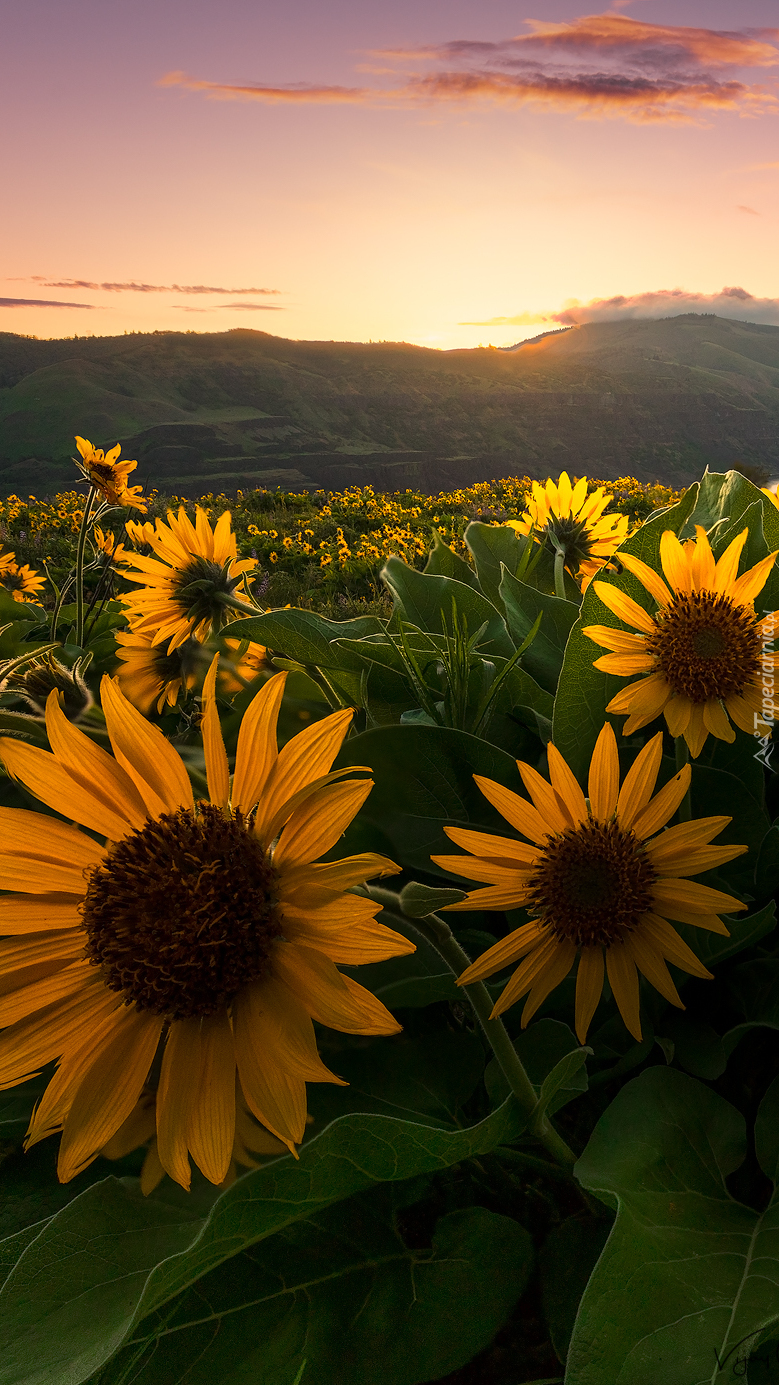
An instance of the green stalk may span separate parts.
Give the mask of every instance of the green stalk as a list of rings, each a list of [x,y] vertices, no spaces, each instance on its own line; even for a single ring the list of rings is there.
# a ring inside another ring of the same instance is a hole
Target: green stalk
[[[567,600],[564,579],[565,553],[563,549],[558,548],[555,554],[554,567],[554,578],[555,594],[559,599]]]
[[[490,1018],[494,1003],[482,981],[476,982],[466,987],[465,992],[494,1054],[521,1109],[528,1118],[530,1133],[536,1137],[556,1163],[569,1170],[576,1164],[577,1156],[552,1126],[545,1114],[537,1115],[538,1098],[501,1018]],[[472,963],[447,924],[434,913],[422,918],[408,920],[437,950],[456,978]],[[399,896],[392,891],[365,885],[365,892],[378,903],[402,915]]]
[[[675,738],[675,759],[677,772],[689,763],[689,750],[684,736]],[[689,786],[678,811],[678,819],[680,823],[691,821],[691,789]]]
[[[84,598],[83,581],[84,555],[91,514],[97,491],[93,485],[89,491],[85,505],[78,540],[75,572],[77,613],[76,626],[76,645],[82,647],[84,632]]]
[[[214,599],[220,604],[250,616],[263,615],[267,613],[263,609],[256,605],[243,601],[232,593],[220,592],[214,592]]]

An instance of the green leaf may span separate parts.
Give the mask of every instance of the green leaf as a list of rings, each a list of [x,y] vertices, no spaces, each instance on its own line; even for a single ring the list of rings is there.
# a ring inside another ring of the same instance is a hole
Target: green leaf
[[[481,590],[477,575],[473,568],[448,546],[443,540],[437,530],[433,528],[433,544],[424,570],[425,574],[453,578],[470,586],[477,590]]]
[[[756,1155],[763,1171],[775,1184],[779,1182],[779,1076],[770,1085],[761,1102],[755,1122],[754,1138]]]
[[[741,1114],[710,1089],[672,1068],[653,1067],[625,1086],[601,1118],[575,1171],[584,1186],[598,1195],[618,1198],[617,1221],[582,1299],[568,1355],[567,1376],[570,1385],[652,1385],[672,1380],[674,1385],[699,1385],[728,1377],[756,1339],[779,1320],[779,1205],[776,1198],[762,1214],[731,1199],[723,1180],[740,1165],[747,1149]]]
[[[581,782],[585,780],[597,737],[606,719],[606,705],[626,683],[626,679],[601,672],[593,664],[605,651],[581,632],[587,625],[600,624],[621,630],[623,624],[602,602],[591,583],[584,596],[580,619],[573,628],[567,644],[556,697],[553,734],[555,743]],[[697,486],[692,486],[678,504],[650,519],[622,545],[622,551],[632,554],[659,571],[659,540],[666,529],[679,533],[687,521],[695,505]],[[604,573],[602,578],[625,592],[647,610],[653,609],[652,600],[636,577],[624,570],[620,576]],[[616,731],[622,728],[624,717],[613,718]]]
[[[501,598],[499,593],[504,567],[512,576],[516,575],[528,541],[510,526],[502,524],[489,525],[479,521],[472,521],[465,530],[464,539],[475,562],[480,586],[485,595],[497,608],[501,610]]]
[[[776,924],[775,905],[773,900],[761,910],[752,915],[725,916],[723,920],[729,931],[729,938],[703,929],[677,923],[672,924],[706,966],[710,967],[727,960],[755,943],[772,931]]]
[[[779,888],[779,826],[774,824],[763,839],[759,851],[755,871],[755,890],[758,899],[763,899],[774,894]]]
[[[443,634],[452,629],[452,610],[454,605],[460,617],[466,620],[470,638],[484,625],[478,648],[480,652],[510,658],[515,650],[503,619],[496,608],[477,590],[452,578],[419,573],[397,557],[390,557],[380,573],[393,597],[396,615],[416,626],[422,631]]]
[[[336,767],[363,765],[371,767],[376,783],[354,827],[346,831],[345,850],[381,849],[411,870],[443,875],[430,859],[432,853],[452,853],[452,843],[443,831],[444,825],[459,825],[513,836],[507,822],[491,807],[474,782],[474,773],[501,783],[525,796],[514,759],[482,739],[454,729],[419,726],[380,727],[347,740],[337,758]],[[456,887],[457,879],[446,874],[446,882]],[[339,855],[344,853],[344,842],[339,844]]]
[[[484,1068],[484,1050],[478,1037],[471,1031],[432,1030],[417,1037],[405,1033],[367,1047],[345,1047],[342,1040],[336,1038],[329,1047],[324,1034],[320,1046],[324,1060],[333,1071],[349,1083],[347,1088],[318,1084],[309,1088],[309,1109],[317,1122],[327,1122],[349,1112],[359,1111],[414,1120],[450,1128],[458,1122],[458,1113],[480,1082]]]
[[[194,1215],[194,1205],[181,1197],[143,1199],[135,1180],[107,1179],[87,1190],[51,1219],[21,1256],[0,1292],[0,1385],[81,1385],[108,1360],[137,1323],[249,1246],[377,1182],[400,1180],[440,1170],[518,1139],[524,1122],[512,1098],[475,1127],[451,1131],[375,1115],[352,1115],[339,1119],[302,1147],[298,1162],[287,1155],[242,1178],[218,1198],[206,1216]]]
[[[384,623],[376,617],[365,616],[342,622],[330,621],[311,611],[291,608],[236,621],[224,627],[221,633],[226,637],[256,641],[300,663],[328,669],[342,667],[343,658],[338,647],[332,647],[336,639],[359,639],[383,633]]]
[[[544,1083],[550,1082],[546,1092],[545,1108],[550,1116],[588,1088],[588,1080],[584,1062],[592,1050],[580,1048],[578,1041],[568,1026],[560,1021],[546,1017],[537,1021],[514,1040],[514,1047],[540,1099],[544,1097]],[[492,1059],[485,1070],[485,1082],[492,1102],[496,1105],[506,1099],[509,1090],[508,1083],[496,1059]],[[552,1089],[551,1080],[556,1073],[558,1078]]]
[[[383,922],[394,930],[409,938],[416,946],[416,952],[373,963],[363,964],[353,970],[354,978],[375,995],[392,1011],[404,1008],[420,1008],[438,1001],[454,1001],[462,999],[462,992],[456,985],[454,976],[437,951],[414,927],[408,919],[385,908],[381,916]],[[343,971],[350,972],[350,968],[342,967]]]
[[[511,576],[510,572],[504,568],[500,589],[500,596],[504,605],[509,631],[518,647],[527,636],[539,614],[542,618],[541,625],[532,643],[522,657],[523,666],[547,691],[555,692],[563,662],[564,651],[571,630],[579,615],[579,605],[540,592]]]
[[[466,891],[428,886],[417,882],[411,882],[404,887],[399,896],[402,911],[411,918],[421,918],[433,913],[449,904],[458,902],[465,897]]]
[[[528,1281],[533,1259],[532,1238],[518,1223],[480,1207],[465,1208],[439,1218],[430,1250],[409,1248],[370,1197],[363,1197],[283,1231],[253,1250],[243,1252],[141,1327],[135,1341],[99,1379],[99,1385],[119,1385],[130,1378],[138,1385],[274,1385],[293,1380],[302,1358],[307,1361],[304,1385],[417,1385],[459,1368],[487,1345],[508,1316]]]
[[[662,1023],[664,1031],[673,1046],[675,1059],[684,1070],[693,1076],[713,1081],[721,1076],[727,1066],[727,1053],[720,1037],[710,1025],[694,1019],[685,1012],[669,1011],[663,1016]]]
[[[539,1257],[540,1283],[542,1304],[553,1347],[561,1361],[565,1362],[580,1300],[591,1273],[608,1237],[609,1223],[606,1218],[600,1219],[577,1213],[555,1227],[546,1238]]]
[[[555,1065],[551,1072],[544,1078],[539,1097],[538,1112],[546,1112],[558,1109],[562,1103],[556,1100],[558,1095],[573,1090],[580,1090],[574,1080],[586,1063],[587,1058],[593,1054],[592,1048],[583,1047],[576,1049],[562,1057]]]

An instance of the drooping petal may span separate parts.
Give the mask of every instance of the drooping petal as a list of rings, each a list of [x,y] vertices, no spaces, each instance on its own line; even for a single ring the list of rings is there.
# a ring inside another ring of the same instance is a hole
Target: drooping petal
[[[685,735],[689,727],[692,715],[693,704],[688,698],[677,694],[670,698],[664,708],[665,719],[670,733],[675,739]]]
[[[610,985],[620,1013],[627,1028],[638,1043],[642,1038],[640,1018],[639,989],[638,976],[634,959],[625,944],[613,943],[606,951],[606,966]]]
[[[648,724],[662,712],[672,693],[663,674],[652,674],[621,690],[607,705],[606,711],[610,713],[627,713],[629,718],[623,728],[623,734],[628,735]]]
[[[644,916],[641,927],[650,942],[657,947],[665,958],[683,970],[702,979],[712,979],[712,975],[667,921],[655,914],[650,913]]]
[[[520,1027],[525,1028],[534,1015],[553,990],[566,978],[576,959],[577,949],[575,944],[568,940],[560,940],[557,948],[533,983],[523,1010]]]
[[[156,817],[164,813],[195,808],[191,784],[182,760],[163,733],[149,722],[123,695],[117,682],[104,675],[101,684],[101,702],[115,756],[133,781],[151,816]]]
[[[625,947],[631,954],[638,968],[657,991],[670,1003],[679,1008],[685,1008],[678,994],[676,987],[661,955],[645,933],[638,931],[625,938]]]
[[[495,1003],[490,1018],[496,1017],[503,1013],[530,990],[537,978],[544,970],[560,946],[558,939],[547,929],[545,936],[528,956],[520,963]]]
[[[593,818],[605,823],[610,820],[616,808],[619,788],[619,762],[615,735],[611,724],[606,722],[598,735],[590,765],[588,784],[588,791]]]
[[[79,1086],[97,1054],[105,1045],[121,1014],[121,1009],[115,1005],[109,1007],[107,1003],[101,1012],[90,1017],[91,1021],[81,1034],[75,1036],[59,1061],[57,1068],[33,1114],[24,1142],[26,1149],[60,1130],[69,1111]]]
[[[230,796],[230,780],[228,762],[215,697],[215,687],[218,665],[220,657],[218,653],[214,657],[205,678],[202,693],[203,714],[201,721],[201,729],[209,795],[211,803],[222,808],[227,808]]]
[[[332,962],[315,949],[295,944],[278,942],[274,950],[273,960],[274,972],[305,1005],[310,1015],[320,1023],[343,1032],[366,1034],[391,1034],[399,1032],[402,1027],[376,997],[349,977],[339,972]]]
[[[157,1098],[157,1152],[162,1167],[174,1181],[189,1191],[191,1172],[188,1154],[190,1121],[201,1072],[200,1052],[201,1034],[200,1022],[195,1019],[183,1019],[172,1023],[163,1054]]]
[[[93,1061],[79,1086],[64,1125],[58,1160],[58,1175],[61,1182],[68,1182],[91,1162],[131,1112],[146,1081],[162,1029],[163,1019],[126,1007],[118,1018],[109,1040]]]
[[[303,1138],[306,1121],[306,1089],[304,1080],[285,1065],[283,1054],[268,1052],[263,1043],[264,1031],[255,1029],[256,1007],[251,1005],[247,988],[237,996],[234,1007],[234,1039],[237,1064],[241,1087],[249,1109],[257,1120],[296,1154],[295,1147]]]
[[[582,947],[580,954],[577,976],[575,1006],[575,1028],[577,1037],[582,1045],[586,1042],[587,1031],[602,994],[604,971],[603,952],[601,946]]]
[[[247,987],[242,1001],[250,1020],[256,1045],[276,1062],[305,1081],[322,1082],[344,1086],[348,1084],[328,1070],[318,1053],[312,1020],[305,1005],[285,984],[271,977]]]
[[[209,1181],[218,1186],[226,1177],[232,1156],[235,1130],[235,1087],[236,1063],[231,1024],[226,1012],[219,1012],[201,1020],[200,1073],[190,1110],[188,1143],[193,1159]]]

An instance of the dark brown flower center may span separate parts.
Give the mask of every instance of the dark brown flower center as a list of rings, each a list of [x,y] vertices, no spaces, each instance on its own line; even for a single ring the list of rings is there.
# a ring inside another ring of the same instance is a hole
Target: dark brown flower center
[[[560,940],[572,941],[578,946],[609,945],[622,939],[624,934],[635,930],[652,903],[651,887],[655,874],[635,835],[614,823],[602,824],[591,821],[574,829],[569,829],[550,840],[538,859],[537,866],[528,883],[527,909],[549,927]]]
[[[240,812],[228,819],[216,806],[201,804],[197,813],[187,810],[162,815],[115,845],[104,864],[92,871],[83,907],[83,924],[88,937],[87,956],[102,969],[107,987],[121,993],[138,1008],[172,1019],[208,1016],[225,1007],[244,984],[266,975],[272,944],[282,930],[276,903],[276,874]]]
[[[754,617],[748,609],[734,604],[728,597],[707,590],[688,595],[677,595],[669,607],[655,615],[656,632],[647,638],[647,651],[655,657],[657,668],[673,691],[697,704],[741,693],[760,671],[761,641]]]

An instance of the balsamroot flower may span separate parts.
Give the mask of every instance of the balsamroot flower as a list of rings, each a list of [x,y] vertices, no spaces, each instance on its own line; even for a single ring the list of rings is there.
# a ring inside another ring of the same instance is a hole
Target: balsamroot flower
[[[563,471],[556,486],[550,478],[544,486],[533,480],[531,497],[520,519],[506,522],[520,534],[528,534],[532,531],[539,542],[547,541],[555,549],[559,546],[565,551],[565,567],[585,585],[627,537],[628,517],[618,513],[603,515],[613,497],[600,487],[587,496],[587,477],[580,478],[572,487],[568,474]]]
[[[0,584],[12,597],[15,602],[36,602],[40,592],[45,585],[46,579],[28,565],[19,565],[14,562],[10,562],[0,569]]]
[[[114,637],[117,643],[116,656],[120,663],[116,678],[125,697],[146,716],[154,705],[161,714],[165,706],[174,707],[181,691],[190,691],[197,682],[202,644],[190,638],[171,651],[168,643],[153,645],[151,634],[132,628],[126,631],[114,631]]]
[[[114,505],[129,506],[145,512],[148,506],[142,497],[142,486],[127,487],[127,477],[137,466],[137,461],[118,461],[121,445],[117,445],[106,454],[102,449],[95,448],[87,439],[76,436],[75,441],[82,460],[74,459],[86,481],[100,493],[107,502]]]
[[[658,605],[651,615],[617,587],[597,580],[593,587],[606,606],[638,634],[599,625],[584,627],[583,634],[612,652],[594,661],[597,668],[622,676],[647,675],[618,693],[606,707],[609,712],[628,715],[622,732],[628,736],[663,714],[672,736],[684,737],[693,758],[699,755],[709,734],[729,743],[736,739],[731,722],[750,735],[769,729],[762,720],[763,700],[762,673],[769,673],[772,687],[777,657],[771,649],[779,613],[773,612],[758,620],[753,602],[764,587],[777,555],[772,553],[738,577],[739,559],[748,535],[746,528],[732,541],[716,563],[704,528],[696,527],[697,539],[682,543],[671,530],[661,535],[660,560],[665,579],[641,560],[622,552],[619,560],[637,578]]]
[[[256,568],[256,559],[237,559],[236,537],[231,528],[231,513],[227,511],[221,515],[213,530],[204,511],[198,506],[194,527],[182,506],[177,515],[168,511],[167,524],[158,519],[154,531],[144,524],[143,541],[153,549],[154,557],[138,553],[128,554],[121,559],[124,577],[142,586],[142,590],[122,597],[133,630],[150,634],[154,646],[168,642],[169,653],[173,652],[190,637],[203,641],[230,618],[230,599],[246,573]]]
[[[691,770],[688,764],[652,798],[662,757],[662,732],[641,749],[620,790],[618,754],[613,730],[607,722],[598,738],[590,767],[587,800],[569,766],[553,745],[548,746],[550,784],[529,765],[517,762],[532,803],[488,779],[474,776],[485,797],[529,843],[448,826],[448,837],[473,855],[433,857],[439,866],[455,874],[488,884],[447,908],[455,910],[526,908],[532,919],[486,951],[461,975],[457,984],[468,985],[521,961],[492,1010],[497,1016],[527,994],[521,1022],[524,1028],[546,998],[567,976],[578,957],[575,1010],[575,1031],[582,1044],[601,995],[605,970],[620,1013],[631,1035],[641,1040],[638,972],[642,973],[667,1001],[684,1009],[665,961],[701,978],[712,976],[667,920],[673,920],[727,935],[718,912],[745,909],[745,905],[725,893],[683,878],[721,865],[747,850],[745,846],[711,846],[710,842],[732,819],[712,816],[661,830],[679,806],[689,786]]]
[[[45,711],[52,754],[16,740],[0,739],[0,757],[13,778],[62,817],[1,807],[0,887],[0,946],[0,1090],[21,1083],[55,1060],[59,1065],[31,1119],[28,1145],[62,1129],[58,1171],[63,1183],[85,1168],[121,1129],[156,1076],[156,1146],[161,1167],[184,1188],[190,1185],[189,1155],[213,1184],[223,1183],[235,1154],[237,1083],[250,1113],[293,1153],[306,1123],[306,1081],[340,1082],[319,1059],[311,1018],[350,1034],[392,1034],[401,1028],[380,1001],[335,965],[374,961],[414,950],[412,942],[375,921],[376,904],[347,892],[353,884],[398,871],[390,860],[370,853],[316,864],[335,844],[370,792],[372,780],[329,771],[353,716],[341,710],[302,731],[277,752],[276,726],[286,675],[269,679],[243,714],[232,782],[214,699],[215,659],[205,682],[202,730],[210,802],[196,802],[183,762],[159,730],[148,723],[107,676],[102,681],[102,701],[113,757],[66,720],[52,692]]]

